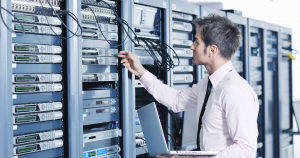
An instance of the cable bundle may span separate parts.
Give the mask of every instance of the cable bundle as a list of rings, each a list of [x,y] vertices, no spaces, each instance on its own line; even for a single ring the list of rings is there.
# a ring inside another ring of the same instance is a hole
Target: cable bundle
[[[117,14],[114,8],[110,6],[110,4],[102,0],[98,1],[106,4],[114,13],[116,18],[116,22],[118,22],[119,23],[126,34],[125,38],[121,43],[121,44],[115,46],[110,43],[106,38],[103,33],[98,23],[99,23],[97,18],[93,9],[86,5],[83,5],[84,8],[89,8],[92,12],[95,17],[98,28],[102,35],[105,39],[112,47],[116,48],[123,44],[127,38],[127,37],[138,47],[140,46],[144,48],[149,54],[153,59],[155,64],[164,70],[167,71],[175,67],[174,63],[171,57],[168,53],[166,49],[169,48],[173,51],[176,56],[178,60],[178,65],[176,65],[177,67],[180,63],[180,61],[178,56],[174,49],[165,43],[158,40],[156,40],[145,38],[139,38],[133,30],[128,24],[125,20],[121,19]],[[129,34],[131,32],[130,31],[134,34],[134,38],[131,38]],[[157,52],[161,58],[161,60],[156,56],[155,52]],[[141,45],[140,42],[141,40],[144,44],[145,42],[146,47]],[[126,25],[128,30],[125,29],[124,25]]]

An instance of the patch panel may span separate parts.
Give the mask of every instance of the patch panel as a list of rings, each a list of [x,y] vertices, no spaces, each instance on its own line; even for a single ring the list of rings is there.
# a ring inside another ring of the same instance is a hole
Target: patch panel
[[[96,21],[96,18],[98,19],[98,22],[103,23],[105,23],[116,24],[115,17],[115,16],[102,15],[96,14],[96,17],[93,14],[85,12],[81,14],[82,20],[85,21]]]
[[[104,8],[90,6],[88,7],[80,10],[83,12],[91,12],[92,14],[92,9],[95,13],[96,15],[96,13],[100,14],[113,15],[114,16],[115,15],[113,10]]]
[[[13,105],[13,114],[18,114],[33,113],[40,112],[51,111],[60,110],[64,107],[63,106],[62,102],[47,102],[45,103],[35,103],[23,104]]]
[[[52,131],[48,131],[44,132],[34,133],[22,135],[14,136],[13,141],[14,139],[14,145],[26,144],[30,143],[34,143],[42,141],[55,139],[63,137],[63,131],[61,130],[54,130]]]
[[[145,146],[146,144],[145,140],[141,139],[137,139],[135,140],[136,144],[136,145],[141,146]]]
[[[12,2],[18,3],[22,2],[32,4],[36,4],[40,5],[41,2],[43,5],[50,5],[48,4],[50,3],[53,7],[54,6],[59,7],[60,3],[61,0],[50,0],[46,1],[48,0],[12,0]],[[50,2],[48,3],[48,1]]]
[[[106,3],[108,3],[111,7],[115,8],[116,7],[116,3],[112,1],[107,1],[103,0],[106,2],[105,4],[104,2],[100,1],[100,2],[96,0],[81,0],[82,3],[93,4],[93,5],[97,5],[101,7],[108,7],[108,5]]]
[[[54,111],[56,112],[41,113],[33,114],[23,115],[19,115],[13,116],[13,124],[22,124],[33,123],[37,122],[50,121],[55,120],[62,119],[63,115],[63,113],[59,111]]]

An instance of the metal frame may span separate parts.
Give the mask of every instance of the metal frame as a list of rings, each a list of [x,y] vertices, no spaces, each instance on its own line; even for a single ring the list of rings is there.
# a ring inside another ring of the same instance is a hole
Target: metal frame
[[[135,117],[134,119],[135,102],[134,95],[130,96],[130,94],[135,94],[135,88],[133,87],[134,83],[134,77],[124,66],[122,69],[122,81],[123,87],[122,91],[123,95],[123,106],[122,104],[123,112],[122,111],[123,119],[122,117],[123,125],[123,147],[120,151],[124,153],[122,157],[126,158],[135,157],[136,148],[135,141]],[[133,21],[132,16],[134,10],[133,8],[133,4],[131,0],[124,0],[120,2],[122,6],[121,14],[122,12],[122,16],[121,18],[127,21],[130,27],[134,26],[133,25]],[[132,51],[133,49],[133,43],[128,40],[126,44],[122,46],[122,49]],[[121,39],[124,39],[125,35],[126,34],[122,33],[123,38]],[[132,33],[131,36],[132,38]]]
[[[261,58],[263,64],[265,59],[264,57],[266,53],[264,50],[265,46],[264,43],[265,39],[264,37],[265,31],[264,33],[265,26],[265,22],[262,21],[249,18],[248,19],[247,31],[248,37],[248,43],[251,43],[250,42],[250,28],[253,27],[260,29],[262,29],[262,34],[263,34],[261,38],[262,38],[262,49]],[[264,123],[265,125],[264,116],[264,109],[265,103],[264,105],[265,95],[265,90],[263,87],[262,94],[262,101],[263,99],[262,106],[262,121],[261,119],[263,131],[262,133],[264,134]],[[249,72],[248,70],[249,81],[250,83],[250,76],[251,78],[250,71],[250,65],[251,65],[250,61],[251,53],[251,49],[250,44],[248,44],[248,48],[247,48],[249,53],[248,54],[248,64]],[[265,73],[264,68],[267,65],[262,64],[262,84],[261,84],[264,88],[264,82],[265,78],[263,77],[264,71]],[[263,141],[262,150],[262,154],[266,153],[265,152],[265,148],[264,135],[262,137]]]
[[[243,34],[242,36],[244,43],[243,42],[244,52],[243,66],[244,68],[244,76],[245,80],[249,81],[249,76],[248,72],[249,74],[248,54],[249,53],[248,50],[248,42],[247,31],[248,33],[247,28],[247,18],[243,17],[239,15],[234,14],[229,12],[226,12],[226,14],[227,18],[231,20],[232,22],[236,24],[243,25],[245,29]]]
[[[273,118],[274,123],[273,136],[273,144],[271,144],[267,141],[267,137],[269,136],[265,136],[265,143],[264,146],[266,146],[265,149],[265,153],[264,157],[267,157],[268,149],[267,145],[273,145],[273,151],[272,156],[274,157],[279,156],[281,152],[280,149],[280,143],[279,134],[276,132],[280,132],[280,125],[279,121],[277,121],[281,116],[279,110],[280,112],[280,108],[279,99],[277,96],[276,103],[279,104],[271,107],[274,108]],[[265,51],[264,58],[264,71],[263,78],[265,79],[263,85],[264,85],[263,89],[265,89],[265,98],[264,103],[265,107],[268,107],[268,100],[267,89],[266,85],[267,79],[267,73],[266,73],[268,70],[267,56],[268,52],[266,46],[267,48],[267,31],[273,31],[278,33],[277,35],[277,39],[279,43],[279,26],[277,25],[272,24],[268,23],[265,23],[264,36],[264,46],[265,44],[264,53]],[[277,69],[279,68],[278,62],[280,61],[279,56],[277,56],[277,66],[276,64],[277,73],[275,74],[277,78],[277,83],[278,87],[276,95],[278,96],[278,91],[280,91],[279,87],[280,87],[279,83],[278,82],[278,74],[280,74],[280,70]],[[266,109],[264,112],[264,118],[269,118],[273,116],[269,116]],[[266,135],[267,132],[271,130],[266,128],[268,127],[265,126],[264,133]],[[280,48],[278,42],[277,44],[277,49],[279,53]],[[276,96],[274,96],[275,97],[276,99]]]
[[[83,147],[79,144],[83,144],[83,137],[82,139],[83,131],[83,122],[82,115],[83,103],[82,97],[83,99],[82,88],[82,80],[81,76],[82,72],[82,66],[81,55],[82,57],[81,48],[82,46],[81,37],[75,36],[67,40],[67,49],[68,59],[67,66],[68,72],[67,70],[68,78],[68,106],[69,104],[68,113],[68,126],[69,132],[68,130],[69,148],[69,157],[76,158],[81,158],[83,153]],[[81,20],[81,0],[72,1],[74,0],[70,0],[66,1],[67,5],[67,10],[73,12],[77,17],[80,22]],[[76,30],[77,26],[76,22],[72,18],[68,17],[67,20],[68,27],[72,30]],[[69,32],[66,36],[72,36]]]
[[[12,95],[12,68],[12,59],[11,52],[12,34],[9,30],[7,30],[4,24],[0,21],[0,64],[0,102],[2,109],[0,112],[0,141],[1,139],[0,148],[0,157],[11,158],[13,157],[13,140],[12,142],[13,136],[13,121],[11,118],[13,117],[12,104],[13,106]],[[11,26],[11,16],[3,10],[1,8],[2,14],[4,20],[8,26]],[[11,10],[11,0],[1,0],[1,6],[7,10]]]

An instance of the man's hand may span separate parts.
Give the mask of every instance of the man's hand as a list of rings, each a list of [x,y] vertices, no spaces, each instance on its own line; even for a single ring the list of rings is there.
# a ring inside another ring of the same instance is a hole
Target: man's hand
[[[123,64],[130,72],[139,77],[141,77],[144,73],[146,71],[144,67],[142,66],[138,57],[136,54],[132,53],[129,51],[121,51],[118,53],[129,53],[125,55],[119,54],[118,57],[125,58],[121,60],[121,64],[122,62]]]
[[[166,156],[162,156],[158,154],[156,156],[159,158],[195,158],[192,156],[182,156],[174,155],[170,157]]]

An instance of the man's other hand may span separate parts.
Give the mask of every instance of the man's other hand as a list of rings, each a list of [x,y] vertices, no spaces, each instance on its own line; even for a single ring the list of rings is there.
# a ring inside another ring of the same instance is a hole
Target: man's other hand
[[[121,51],[118,53],[129,53],[127,54],[119,54],[118,57],[125,58],[121,60],[121,62],[130,72],[139,77],[141,77],[145,72],[146,71],[144,67],[142,66],[138,57],[136,54],[132,53],[129,51]]]
[[[192,156],[182,156],[174,155],[170,157],[166,156],[162,156],[158,154],[156,156],[159,158],[195,158]]]

